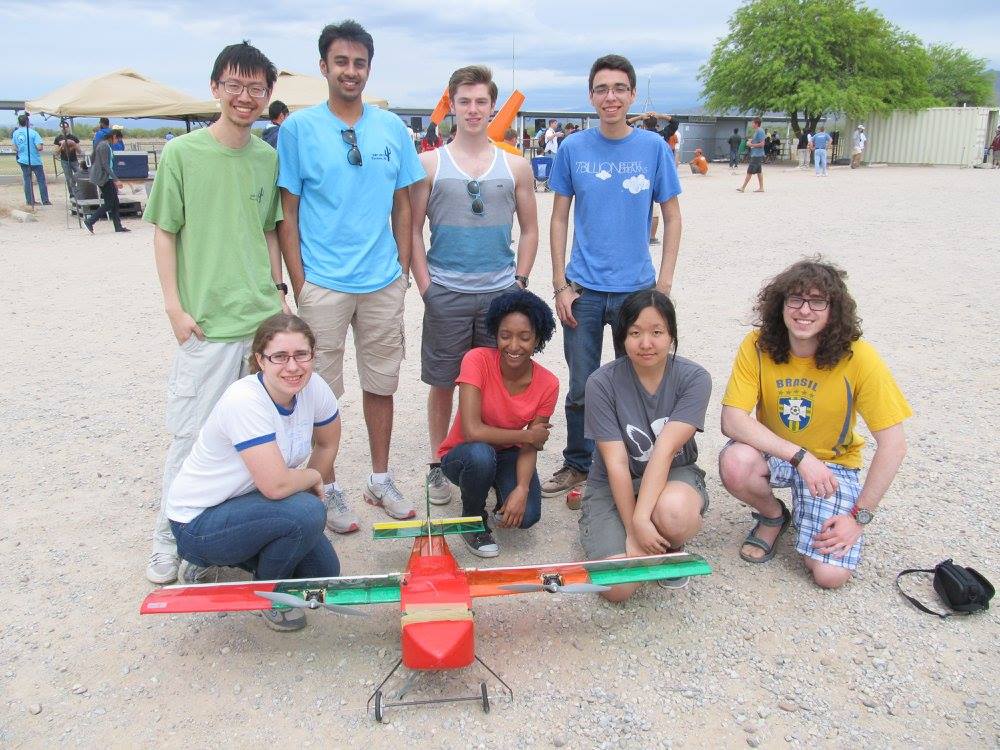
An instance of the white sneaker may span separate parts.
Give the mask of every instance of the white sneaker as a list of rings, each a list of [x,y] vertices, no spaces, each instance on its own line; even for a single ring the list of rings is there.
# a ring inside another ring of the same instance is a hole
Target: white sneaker
[[[385,483],[373,483],[370,475],[367,481],[363,493],[364,498],[367,503],[382,508],[390,517],[401,520],[412,518],[416,514],[413,504],[404,498],[396,486],[390,473]]]
[[[656,582],[659,587],[666,589],[683,589],[689,584],[690,578],[689,576],[683,576],[669,579],[658,579]]]
[[[184,584],[194,584],[211,583],[217,580],[220,570],[219,566],[200,567],[186,560],[181,560],[179,566],[177,578],[179,583]]]
[[[326,495],[325,503],[327,510],[326,528],[340,534],[346,534],[359,530],[359,522],[357,517],[350,509],[346,503],[343,492],[332,486],[330,490]]]
[[[155,552],[151,555],[146,571],[146,576],[149,581],[155,584],[168,584],[173,582],[177,579],[179,562],[179,558],[174,554],[167,552]]]
[[[430,502],[435,505],[446,505],[450,503],[452,495],[452,485],[443,472],[441,467],[438,465],[432,467],[429,471],[426,480],[429,494]]]

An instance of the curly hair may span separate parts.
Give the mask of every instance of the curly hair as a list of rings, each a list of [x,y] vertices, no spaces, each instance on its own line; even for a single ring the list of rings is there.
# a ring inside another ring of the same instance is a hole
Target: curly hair
[[[757,346],[778,364],[789,362],[790,340],[783,316],[785,301],[789,295],[805,295],[814,289],[829,299],[829,321],[819,335],[819,343],[813,359],[819,369],[831,369],[851,351],[851,344],[862,336],[861,320],[857,313],[856,303],[845,285],[846,272],[831,263],[824,262],[820,255],[798,261],[774,277],[758,294],[754,309],[756,317],[754,324],[761,330]]]
[[[517,290],[500,295],[491,302],[486,318],[487,331],[491,336],[496,337],[503,318],[513,313],[523,314],[529,321],[536,337],[535,353],[542,352],[547,342],[551,340],[555,330],[555,320],[551,308],[538,296],[525,290]]]

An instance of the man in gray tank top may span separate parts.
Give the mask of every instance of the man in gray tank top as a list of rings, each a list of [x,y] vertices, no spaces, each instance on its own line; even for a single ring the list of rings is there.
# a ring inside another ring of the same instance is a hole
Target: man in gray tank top
[[[411,269],[425,306],[421,356],[421,379],[430,386],[428,409],[431,467],[428,477],[431,502],[442,506],[450,501],[452,487],[437,465],[437,448],[446,435],[451,421],[455,383],[464,355],[474,347],[497,345],[485,328],[485,316],[492,299],[506,291],[526,287],[537,249],[538,231],[533,174],[526,159],[499,150],[488,138],[487,127],[499,93],[489,68],[469,65],[452,73],[448,88],[457,136],[449,146],[419,155],[428,177],[410,188],[413,235]],[[513,217],[516,212],[520,232],[516,254],[512,248]],[[424,244],[425,218],[430,224],[430,247]]]

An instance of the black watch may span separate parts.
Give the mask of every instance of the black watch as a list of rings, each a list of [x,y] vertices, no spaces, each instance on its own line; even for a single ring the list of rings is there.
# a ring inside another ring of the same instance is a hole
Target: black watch
[[[797,467],[806,455],[807,451],[803,448],[800,448],[792,457],[789,462],[792,467]]]
[[[523,289],[528,289],[528,277],[523,275],[514,275],[515,281],[520,283]]]
[[[289,288],[287,284],[282,282],[275,284],[276,289],[286,295],[289,293]]]

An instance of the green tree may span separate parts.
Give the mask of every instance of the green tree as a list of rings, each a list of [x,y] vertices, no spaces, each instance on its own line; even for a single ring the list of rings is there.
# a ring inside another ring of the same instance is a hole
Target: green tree
[[[920,108],[938,103],[929,90],[930,59],[920,39],[898,29],[877,12],[851,0],[751,0],[736,10],[729,20],[729,34],[719,40],[699,74],[708,108],[719,111],[731,108],[755,112],[773,110],[788,113],[794,131],[813,130],[823,115],[834,112],[861,115],[897,108]]]
[[[929,85],[931,93],[947,106],[986,106],[994,103],[994,74],[988,70],[986,60],[974,57],[964,49],[944,44],[932,44],[927,47],[927,53],[931,62]]]

